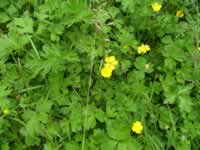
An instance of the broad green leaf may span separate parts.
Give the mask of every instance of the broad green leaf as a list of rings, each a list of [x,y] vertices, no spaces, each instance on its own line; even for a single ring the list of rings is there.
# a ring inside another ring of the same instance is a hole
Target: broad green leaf
[[[9,21],[10,19],[10,17],[4,12],[0,12],[0,23],[5,23]]]
[[[129,138],[130,134],[130,129],[129,124],[125,124],[125,122],[118,120],[115,120],[107,122],[107,130],[108,134],[112,139],[119,140],[119,141],[124,140],[128,138]]]
[[[143,57],[138,57],[135,62],[135,67],[139,70],[144,70],[145,66],[145,65],[147,62],[145,58]]]
[[[115,150],[117,145],[117,142],[112,140],[108,140],[103,143],[102,144],[100,148],[102,150]]]
[[[117,150],[142,150],[142,147],[140,143],[138,143],[136,139],[130,139],[124,142],[119,142],[117,145]]]
[[[64,150],[80,150],[80,146],[77,144],[79,143],[73,142],[69,143],[65,143],[64,148]]]

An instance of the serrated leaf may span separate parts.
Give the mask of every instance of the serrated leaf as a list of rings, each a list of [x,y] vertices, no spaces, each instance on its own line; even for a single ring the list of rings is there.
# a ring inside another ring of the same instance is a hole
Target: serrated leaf
[[[192,102],[190,97],[188,96],[180,96],[179,99],[179,107],[181,112],[185,112],[189,113],[191,111],[193,103]]]
[[[23,17],[25,18],[15,18],[11,24],[9,24],[9,27],[11,30],[15,30],[20,33],[33,33],[33,22],[32,18],[28,17]]]
[[[36,107],[38,112],[44,112],[45,113],[50,112],[52,104],[52,102],[46,99],[40,99],[39,102],[38,100],[36,105],[38,105]]]
[[[77,0],[69,0],[68,3],[66,3],[63,7],[64,13],[64,17],[62,18],[62,22],[65,24],[70,26],[75,23],[83,21],[90,21],[91,19],[91,15],[90,11],[88,7],[87,1]]]

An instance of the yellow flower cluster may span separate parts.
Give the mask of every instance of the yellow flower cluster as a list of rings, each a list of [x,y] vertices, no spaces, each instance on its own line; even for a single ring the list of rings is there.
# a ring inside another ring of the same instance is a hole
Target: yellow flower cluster
[[[137,134],[141,134],[143,130],[143,126],[141,122],[139,121],[137,121],[133,123],[132,127],[132,131]]]
[[[150,46],[147,44],[141,44],[137,49],[138,54],[144,54],[148,52],[149,50],[150,52]]]
[[[103,68],[101,70],[101,75],[105,78],[110,78],[112,76],[112,72],[115,68],[118,63],[118,62],[115,57],[116,56],[107,56],[105,59],[105,63]]]
[[[176,16],[180,18],[184,17],[184,12],[181,10],[177,10],[176,15]]]
[[[151,5],[152,8],[154,12],[159,12],[160,11],[162,7],[161,3],[157,2],[153,2]],[[183,18],[184,16],[184,12],[181,10],[177,10],[176,12],[176,16],[180,18]]]
[[[155,3],[151,3],[153,4],[151,5],[154,12],[159,12],[162,7],[162,5],[158,2],[153,2]]]

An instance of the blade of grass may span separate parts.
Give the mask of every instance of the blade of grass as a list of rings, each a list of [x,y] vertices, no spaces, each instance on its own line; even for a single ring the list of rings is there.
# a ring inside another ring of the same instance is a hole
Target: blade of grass
[[[87,119],[88,111],[88,106],[90,99],[90,90],[92,82],[92,77],[93,67],[93,63],[94,59],[95,58],[91,57],[90,72],[88,84],[88,90],[87,94],[86,107],[84,115],[84,127],[83,131],[82,144],[82,148],[80,149],[84,150],[85,148],[85,144],[86,130]]]
[[[38,51],[34,43],[30,37],[31,36],[26,35],[32,46],[34,51],[38,58],[40,58],[39,52]]]

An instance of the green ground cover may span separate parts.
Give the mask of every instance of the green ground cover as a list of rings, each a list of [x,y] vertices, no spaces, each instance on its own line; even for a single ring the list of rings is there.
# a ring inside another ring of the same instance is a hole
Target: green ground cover
[[[0,0],[0,150],[144,150],[199,150],[200,146],[200,22],[200,2],[195,0],[62,0]]]

